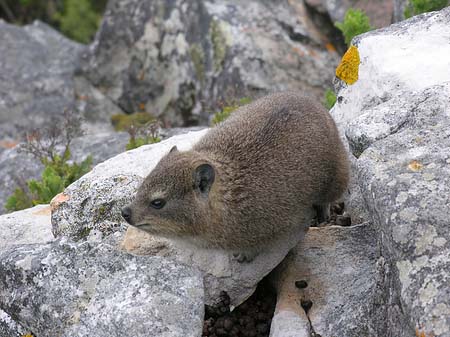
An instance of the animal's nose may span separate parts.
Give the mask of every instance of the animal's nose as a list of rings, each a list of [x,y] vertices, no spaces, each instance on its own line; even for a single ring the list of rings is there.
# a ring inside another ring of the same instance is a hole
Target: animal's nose
[[[122,217],[128,222],[130,222],[131,216],[131,214],[132,212],[130,207],[126,206],[127,207],[122,208],[121,213]]]

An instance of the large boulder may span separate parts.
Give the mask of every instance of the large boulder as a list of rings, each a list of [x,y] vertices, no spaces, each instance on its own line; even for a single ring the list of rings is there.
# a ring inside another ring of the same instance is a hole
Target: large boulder
[[[165,121],[167,125],[186,125],[207,122],[211,107],[228,93],[234,98],[285,89],[299,90],[322,99],[324,89],[329,86],[339,57],[320,30],[309,17],[303,1],[240,1],[228,0],[219,2],[208,0],[197,1],[129,0],[112,0],[108,4],[100,29],[94,42],[83,56],[82,75],[126,112],[147,110]]]
[[[381,255],[379,284],[382,294],[374,319],[385,323],[377,325],[376,336],[386,335],[405,336],[450,336],[450,229],[448,225],[450,197],[450,78],[450,43],[450,7],[441,11],[422,15],[378,31],[374,31],[355,38],[353,42],[360,54],[359,79],[353,86],[340,83],[337,103],[332,112],[341,130],[345,133],[352,156],[356,184],[361,192],[363,201],[377,232]]]
[[[18,245],[0,253],[0,307],[37,336],[121,336],[180,336],[197,337],[201,335],[204,309],[202,280],[201,275],[192,268],[160,257],[137,257],[117,251],[116,244],[120,236],[113,236],[107,242],[97,243],[84,242],[76,244],[66,240],[61,240],[45,245]]]
[[[74,109],[81,112],[90,123],[109,123],[109,115],[114,114],[122,111],[96,89],[91,87],[89,83],[82,79],[74,80],[76,70],[79,65],[80,55],[87,47],[68,39],[46,24],[38,21],[23,27],[8,24],[0,20],[0,128],[0,142],[17,140],[22,132],[31,128],[38,128],[56,120],[68,109]]]

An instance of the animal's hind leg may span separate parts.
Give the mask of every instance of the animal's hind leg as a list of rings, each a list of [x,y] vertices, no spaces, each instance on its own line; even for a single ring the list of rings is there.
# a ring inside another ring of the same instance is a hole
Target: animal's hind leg
[[[314,205],[314,209],[316,210],[318,224],[325,222],[330,219],[330,203],[325,203],[327,204]]]

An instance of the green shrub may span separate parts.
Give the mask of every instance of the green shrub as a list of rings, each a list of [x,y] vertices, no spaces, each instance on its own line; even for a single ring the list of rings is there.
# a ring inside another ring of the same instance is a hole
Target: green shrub
[[[75,163],[69,164],[70,153],[68,150],[63,158],[55,154],[55,160],[43,161],[45,167],[40,180],[30,180],[26,182],[26,188],[20,187],[16,188],[15,192],[7,200],[5,207],[8,211],[16,211],[40,204],[47,204],[51,201],[53,197],[62,192],[68,186],[89,171],[92,163],[92,157],[89,156],[79,164]]]
[[[5,207],[8,211],[15,211],[23,209],[39,204],[49,203],[54,196],[61,192],[68,186],[90,170],[93,158],[89,156],[80,163],[69,163],[71,157],[70,148],[71,141],[77,136],[81,135],[81,118],[70,112],[65,111],[61,121],[45,129],[32,131],[26,135],[26,142],[20,146],[20,151],[31,154],[36,158],[45,166],[40,180],[32,180],[21,182],[12,195],[7,200]]]
[[[324,97],[324,103],[325,107],[329,110],[335,105],[337,99],[335,94],[333,90],[329,89],[328,88],[325,92]]]
[[[162,140],[159,136],[159,132],[160,126],[159,122],[152,119],[144,124],[141,125],[135,122],[130,124],[130,125],[126,130],[129,134],[130,138],[128,143],[126,146],[126,150],[134,149],[143,145],[151,144],[160,142]]]
[[[224,105],[219,112],[215,113],[211,122],[213,124],[211,125],[216,125],[222,122],[227,119],[232,112],[238,108],[251,102],[251,100],[249,97],[245,97],[236,101],[236,100],[223,104]]]
[[[98,28],[102,16],[94,11],[89,0],[64,0],[64,8],[62,13],[57,12],[54,16],[54,20],[59,23],[59,27],[62,33],[75,40],[82,43],[89,43],[93,38]]]
[[[336,22],[335,25],[342,33],[345,39],[346,44],[350,45],[352,38],[356,36],[371,30],[374,29],[370,25],[370,21],[367,15],[361,10],[349,8],[347,11],[343,22]]]
[[[442,9],[450,4],[450,1],[446,0],[410,0],[405,8],[404,13],[405,18],[409,18],[416,15],[427,12],[434,11]]]
[[[37,19],[47,23],[60,31],[67,36],[82,43],[87,43],[91,41],[97,30],[100,22],[101,17],[108,0],[8,0],[0,0],[0,18],[12,23],[21,25],[30,23]]]

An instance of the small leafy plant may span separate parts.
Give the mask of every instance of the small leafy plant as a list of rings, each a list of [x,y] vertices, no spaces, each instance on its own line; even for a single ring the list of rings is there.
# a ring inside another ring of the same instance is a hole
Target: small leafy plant
[[[325,107],[329,110],[335,105],[337,99],[335,94],[333,90],[329,89],[328,88],[325,92],[324,97],[324,103]]]
[[[81,118],[74,116],[72,112],[65,112],[62,123],[53,126],[42,130],[36,130],[25,135],[26,142],[20,146],[20,151],[31,154],[36,158],[45,166],[40,180],[31,180],[23,182],[19,182],[19,186],[7,200],[4,208],[10,211],[15,211],[23,209],[39,204],[49,203],[54,196],[61,192],[68,186],[90,170],[93,158],[89,156],[80,163],[70,162],[71,154],[70,149],[70,145],[75,136],[81,135]]]
[[[141,126],[132,124],[127,130],[130,136],[129,142],[126,146],[126,150],[129,150],[137,148],[143,145],[157,143],[161,141],[159,134],[160,124],[156,121],[151,121]]]
[[[251,99],[248,97],[243,97],[243,98],[236,100],[237,99],[231,100],[227,100],[229,101],[219,103],[219,106],[221,106],[221,110],[214,114],[212,121],[211,120],[212,125],[216,125],[222,122],[227,119],[232,112],[238,108],[251,102]]]
[[[405,8],[404,13],[405,18],[409,18],[416,15],[427,12],[434,11],[442,9],[450,4],[450,0],[410,0]]]
[[[349,8],[346,13],[343,22],[336,22],[335,25],[342,33],[345,39],[346,44],[349,45],[353,37],[369,31],[373,29],[370,25],[370,21],[368,17],[362,10]]]

